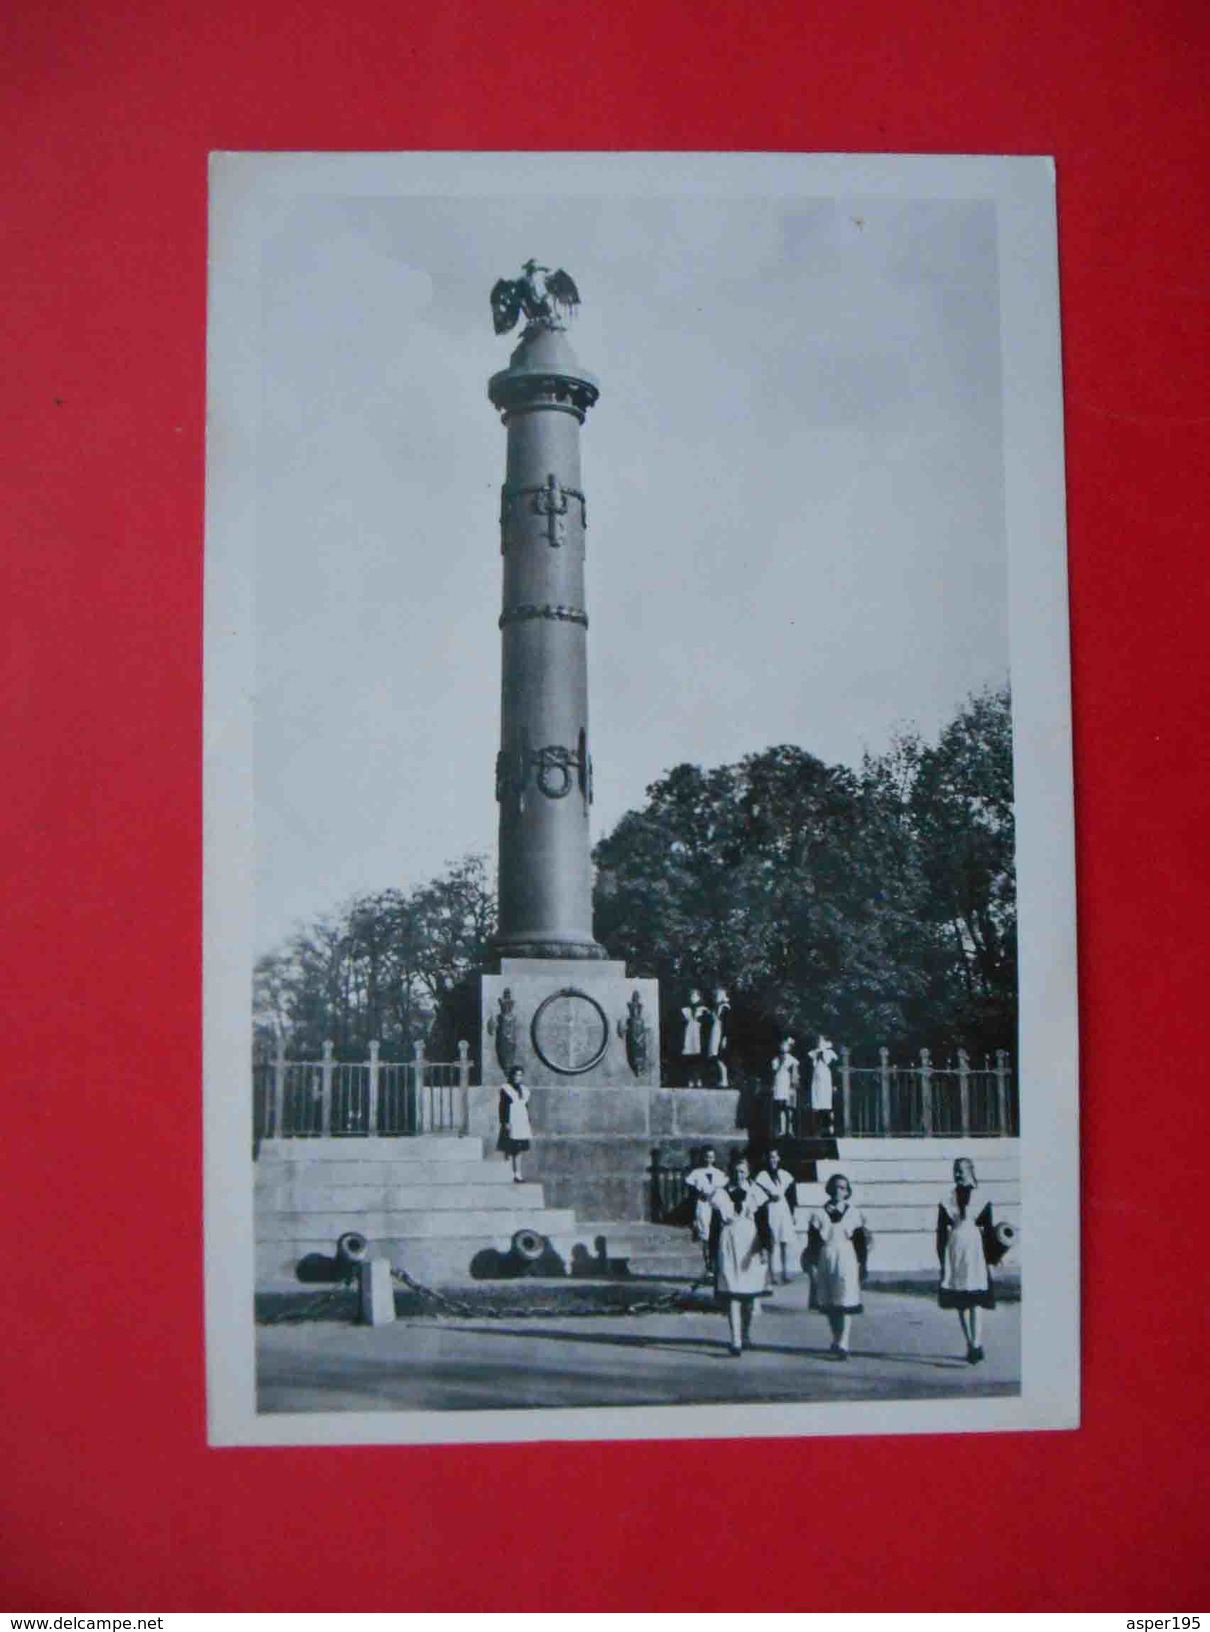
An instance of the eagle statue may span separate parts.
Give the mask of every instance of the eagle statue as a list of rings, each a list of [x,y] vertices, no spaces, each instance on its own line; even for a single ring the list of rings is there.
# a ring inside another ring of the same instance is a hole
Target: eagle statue
[[[514,280],[498,279],[491,292],[491,304],[495,333],[503,334],[511,330],[522,315],[527,319],[526,333],[536,329],[564,330],[580,301],[575,283],[565,271],[548,269],[531,259],[524,263],[521,277]]]

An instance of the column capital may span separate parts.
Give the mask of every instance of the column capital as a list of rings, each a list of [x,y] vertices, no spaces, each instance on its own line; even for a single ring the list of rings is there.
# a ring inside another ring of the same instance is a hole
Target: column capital
[[[599,397],[599,386],[594,376],[580,365],[565,335],[559,330],[540,329],[525,335],[512,354],[508,368],[491,377],[488,388],[489,398],[507,423],[511,416],[543,409],[571,413],[580,423]]]

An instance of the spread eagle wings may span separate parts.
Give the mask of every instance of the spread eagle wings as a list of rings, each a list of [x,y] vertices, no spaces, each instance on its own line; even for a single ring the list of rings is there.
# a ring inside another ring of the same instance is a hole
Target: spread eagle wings
[[[561,268],[547,275],[546,283],[547,293],[554,302],[571,310],[579,305],[580,299],[576,285],[570,276]]]
[[[519,284],[515,280],[499,279],[493,287],[490,298],[495,332],[501,334],[508,332],[515,324],[520,313],[522,296]]]

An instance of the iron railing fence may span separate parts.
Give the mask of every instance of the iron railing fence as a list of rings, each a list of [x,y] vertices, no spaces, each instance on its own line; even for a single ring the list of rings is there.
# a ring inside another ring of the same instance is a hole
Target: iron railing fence
[[[650,1172],[652,1221],[658,1223],[673,1223],[688,1222],[692,1201],[684,1181],[689,1168],[688,1162],[678,1153],[663,1153],[657,1149],[653,1151]]]
[[[848,1049],[841,1049],[834,1073],[833,1113],[830,1121],[811,1111],[809,1085],[804,1082],[789,1117],[789,1138],[990,1138],[1019,1136],[1019,1095],[1017,1078],[1010,1055],[1002,1050],[975,1066],[964,1049],[941,1065],[934,1064],[930,1051],[922,1050],[917,1064],[893,1063],[887,1048],[882,1048],[877,1066],[854,1066]],[[683,1182],[694,1158],[679,1151],[654,1150],[649,1171],[651,1216],[654,1222],[685,1222],[692,1199]],[[767,1085],[755,1102],[754,1125],[736,1131],[737,1140],[748,1136],[759,1144],[775,1136],[775,1109]]]
[[[366,1062],[336,1061],[332,1044],[325,1044],[322,1060],[288,1060],[283,1053],[256,1059],[253,1066],[253,1149],[265,1138],[400,1137],[424,1133],[465,1134],[471,1069],[468,1043],[460,1042],[456,1062],[428,1061],[420,1043],[411,1062],[381,1062],[374,1042]],[[1015,1137],[1019,1135],[1019,1093],[1016,1072],[1006,1050],[974,1066],[963,1049],[943,1064],[934,1064],[929,1051],[922,1050],[917,1064],[894,1063],[884,1047],[877,1066],[854,1066],[848,1049],[841,1049],[835,1070],[833,1112],[830,1122],[811,1110],[806,1081],[790,1113],[788,1133],[797,1138],[833,1135],[850,1138]],[[666,1196],[656,1192],[664,1178],[653,1179],[653,1211],[663,1216],[684,1201],[675,1184]],[[771,1119],[773,1107],[766,1094],[764,1101]]]
[[[288,1061],[283,1052],[253,1060],[253,1133],[254,1151],[265,1138],[398,1137],[430,1133],[461,1135],[467,1132],[470,1067],[469,1044],[460,1042],[458,1060],[451,1062],[428,1061],[422,1044],[415,1045],[415,1058],[409,1062],[380,1062],[377,1043],[371,1043],[369,1059],[363,1062],[335,1061],[333,1045],[325,1043],[322,1060]]]
[[[937,1137],[982,1138],[1019,1136],[1019,1090],[1011,1057],[1003,1049],[976,1066],[964,1049],[942,1064],[934,1063],[929,1049],[921,1050],[918,1064],[893,1063],[887,1048],[881,1048],[878,1066],[854,1066],[848,1049],[840,1049],[839,1065],[834,1069],[834,1096],[831,1122],[811,1110],[808,1082],[804,1081],[790,1116],[790,1132],[798,1138],[833,1133],[845,1137]]]

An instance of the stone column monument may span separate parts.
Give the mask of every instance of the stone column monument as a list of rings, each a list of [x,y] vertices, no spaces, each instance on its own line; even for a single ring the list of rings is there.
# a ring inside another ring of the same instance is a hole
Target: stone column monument
[[[504,334],[523,316],[527,323],[507,367],[491,377],[488,392],[507,429],[507,460],[499,514],[503,563],[501,733],[495,780],[499,814],[498,968],[481,979],[483,1083],[498,1083],[509,1065],[521,1064],[534,1085],[614,1086],[659,1083],[658,993],[655,981],[627,979],[624,963],[611,960],[593,937],[590,820],[593,786],[587,687],[587,612],[584,573],[588,507],[580,471],[580,430],[599,393],[595,378],[579,365],[564,331],[580,298],[569,275],[528,261],[519,280],[499,280],[491,294],[496,331]]]

